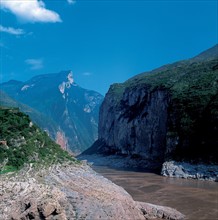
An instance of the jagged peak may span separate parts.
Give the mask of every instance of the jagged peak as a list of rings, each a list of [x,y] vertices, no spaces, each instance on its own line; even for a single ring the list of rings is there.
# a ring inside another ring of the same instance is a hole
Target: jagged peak
[[[73,73],[74,72],[70,71],[67,76],[68,82],[71,84],[75,83],[74,82]]]
[[[71,86],[76,86],[78,85],[74,83],[73,72],[71,71],[69,71],[66,76],[66,80],[63,80],[62,83],[59,84],[58,88],[61,94],[63,94],[63,98],[65,99],[65,90],[71,88]]]

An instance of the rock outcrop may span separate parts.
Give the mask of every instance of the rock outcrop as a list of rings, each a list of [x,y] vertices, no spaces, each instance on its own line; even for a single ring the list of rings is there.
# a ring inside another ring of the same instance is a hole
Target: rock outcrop
[[[0,219],[11,220],[16,220],[43,219],[48,220],[87,219],[122,220],[130,219],[128,220],[163,219],[184,219],[184,215],[173,209],[166,207],[157,206],[147,203],[139,202],[135,202],[129,194],[122,188],[112,183],[112,182],[96,173],[88,165],[55,165],[47,169],[41,169],[37,172],[32,169],[31,166],[21,171],[16,175],[1,176],[0,183],[1,183],[0,192],[1,199],[0,202]]]
[[[56,134],[56,138],[55,142],[60,145],[62,149],[67,150],[67,140],[63,132],[58,131]]]
[[[182,162],[169,161],[163,163],[162,168],[161,174],[164,176],[175,177],[179,178],[192,179],[208,180],[213,181],[217,181],[218,183],[218,165],[194,164],[196,165],[193,164]]]

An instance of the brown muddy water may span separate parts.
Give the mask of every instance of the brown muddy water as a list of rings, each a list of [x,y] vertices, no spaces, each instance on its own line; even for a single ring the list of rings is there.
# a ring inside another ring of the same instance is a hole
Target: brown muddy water
[[[158,205],[169,206],[176,209],[182,213],[185,214],[187,219],[194,220],[198,220],[202,219],[209,220],[218,220],[218,183],[214,182],[205,181],[197,180],[190,180],[164,177],[156,174],[150,173],[139,172],[119,170],[109,168],[101,166],[93,166],[94,170],[112,181],[116,184],[122,187],[132,196],[134,200],[139,201],[151,203]]]

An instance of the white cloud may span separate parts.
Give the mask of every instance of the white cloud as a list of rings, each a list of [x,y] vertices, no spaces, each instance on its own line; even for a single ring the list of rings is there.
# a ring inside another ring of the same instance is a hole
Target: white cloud
[[[29,59],[25,60],[25,63],[29,65],[30,65],[30,69],[32,70],[36,70],[44,68],[43,67],[43,60],[41,59]]]
[[[70,4],[75,4],[77,2],[74,0],[68,0],[66,1]]]
[[[4,32],[14,35],[20,35],[25,34],[24,30],[20,29],[16,29],[12,27],[5,27],[1,25],[0,26],[0,32]]]
[[[50,22],[54,23],[57,22],[61,22],[61,18],[60,18],[59,14],[51,10],[46,9],[43,1],[33,0],[2,0],[4,1],[0,1],[0,5],[2,9],[8,10],[12,13],[14,14],[20,19],[27,22]]]
[[[84,76],[91,76],[93,74],[90,72],[85,72],[81,74]]]

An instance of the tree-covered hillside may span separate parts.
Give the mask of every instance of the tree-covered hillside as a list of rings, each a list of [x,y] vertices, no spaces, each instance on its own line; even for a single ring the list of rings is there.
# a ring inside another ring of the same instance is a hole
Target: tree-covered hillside
[[[46,132],[44,132],[39,128],[31,122],[30,118],[25,114],[20,112],[18,108],[0,107],[0,171],[2,173],[17,170],[23,167],[27,163],[31,163],[34,165],[42,164],[46,165],[54,163],[62,162],[66,160],[75,160],[66,151],[62,150],[60,146],[50,139]]]

